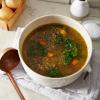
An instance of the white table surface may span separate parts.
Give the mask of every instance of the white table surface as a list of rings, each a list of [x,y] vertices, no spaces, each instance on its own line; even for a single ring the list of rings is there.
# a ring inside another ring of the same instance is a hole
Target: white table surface
[[[11,46],[13,40],[15,36],[15,32],[18,26],[19,27],[24,27],[28,22],[37,17],[47,14],[61,14],[66,16],[70,16],[70,10],[69,12],[70,7],[71,6],[63,3],[47,2],[44,0],[45,1],[39,0],[26,0],[26,3],[24,11],[17,21],[12,30],[12,31],[7,32],[9,31],[0,30],[0,49],[1,49]],[[0,80],[0,100],[20,100],[13,88],[9,81]],[[49,98],[36,93],[27,89],[23,87],[20,87],[26,99],[27,100],[50,100]],[[89,16],[93,16],[98,17],[100,18],[100,9],[95,8],[91,8]],[[98,41],[94,41],[93,43],[93,47],[100,50],[100,38]],[[99,100],[100,100],[100,98],[98,99]]]

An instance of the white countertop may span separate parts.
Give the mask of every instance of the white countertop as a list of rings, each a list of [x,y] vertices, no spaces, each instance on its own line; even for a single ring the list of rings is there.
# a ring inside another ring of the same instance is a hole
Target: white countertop
[[[39,0],[26,0],[25,10],[24,11],[17,21],[13,28],[13,31],[9,31],[9,32],[1,30],[0,31],[0,49],[7,47],[11,45],[15,35],[15,30],[16,32],[17,27],[24,27],[28,22],[37,17],[47,14],[61,14],[66,16],[70,16],[70,13],[69,8],[70,10],[70,5],[68,5],[63,3],[47,2],[44,0],[45,1]],[[14,90],[12,86],[9,81],[0,80],[0,100],[19,100],[18,96],[17,96],[15,91],[14,93]],[[26,100],[50,100],[50,99],[44,96],[38,94],[25,88],[21,87],[21,89],[23,92],[25,96]],[[100,19],[100,9],[95,8],[91,8],[91,10],[89,16],[99,17]],[[100,38],[98,41],[94,41],[93,43],[93,47],[100,50]],[[100,100],[99,98],[98,100]]]

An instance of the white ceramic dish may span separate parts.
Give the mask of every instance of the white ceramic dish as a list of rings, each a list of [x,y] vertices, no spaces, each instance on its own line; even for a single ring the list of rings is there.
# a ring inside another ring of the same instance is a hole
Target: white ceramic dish
[[[96,40],[100,38],[100,18],[94,17],[87,17],[89,18],[85,18],[82,22],[81,24],[82,24],[84,28],[88,31],[88,33],[93,40]]]
[[[92,51],[92,43],[90,37],[87,32],[82,26],[81,24],[80,24],[76,21],[68,17],[67,17],[60,15],[46,15],[48,16],[43,16],[36,19],[32,21],[27,25],[25,26],[24,30],[23,30],[19,40],[18,52],[19,52],[20,59],[25,70],[30,77],[37,82],[45,86],[54,87],[61,87],[69,84],[76,80],[81,74],[86,67],[86,66],[88,63],[91,57]],[[53,78],[44,76],[37,73],[30,69],[25,63],[22,57],[22,46],[25,39],[30,33],[33,30],[41,25],[47,24],[50,23],[59,23],[67,25],[72,27],[78,31],[79,31],[80,34],[84,39],[86,43],[88,50],[88,56],[86,61],[84,65],[80,70],[73,74],[69,76],[58,78]]]

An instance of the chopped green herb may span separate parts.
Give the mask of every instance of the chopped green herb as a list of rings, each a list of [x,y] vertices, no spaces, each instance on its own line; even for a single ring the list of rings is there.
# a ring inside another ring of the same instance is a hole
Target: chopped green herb
[[[75,47],[76,45],[74,41],[70,38],[65,38],[64,42],[65,46],[65,48],[70,49]]]
[[[75,57],[78,55],[78,50],[76,46],[72,48],[71,50],[71,54],[74,58]]]
[[[64,42],[64,40],[61,34],[58,32],[57,34],[56,32],[55,39],[55,43],[58,44],[63,44]]]
[[[67,51],[66,48],[63,52],[64,60],[64,64],[69,64],[71,61],[73,57],[72,56],[70,52],[72,51]]]
[[[72,60],[73,58],[78,56],[78,49],[76,43],[70,38],[65,38],[64,42],[65,46],[63,53],[64,58],[64,62],[65,64],[69,64]]]
[[[62,37],[60,33],[57,33],[55,39],[55,43],[58,44],[63,44],[64,46],[63,57],[64,55],[64,62],[65,64],[69,64],[71,62],[73,58],[78,56],[78,52],[77,43],[72,39],[67,37],[65,38]]]
[[[52,68],[48,70],[48,76],[53,77],[57,77],[61,76],[61,74],[58,68]]]

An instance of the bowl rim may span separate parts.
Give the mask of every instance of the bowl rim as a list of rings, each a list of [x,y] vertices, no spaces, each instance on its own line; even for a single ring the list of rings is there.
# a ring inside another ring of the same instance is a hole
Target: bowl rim
[[[34,23],[34,21],[47,17],[56,17],[63,18],[67,18],[71,20],[80,25],[81,29],[82,28],[88,33],[87,31],[80,23],[73,19],[67,16],[56,14],[50,14],[46,15],[40,16],[36,18],[31,21],[26,25],[25,26],[21,33],[22,33],[20,36],[18,46],[18,52],[21,58],[25,65],[26,67],[27,65],[28,69],[32,71],[32,73],[33,73],[39,76],[40,77],[48,79],[52,79],[53,80],[57,79],[58,80],[68,78],[76,75],[83,71],[89,62],[92,55],[93,49],[92,51],[93,46],[92,45],[92,41],[89,35],[90,34],[86,34],[88,35],[91,47],[91,50],[90,55],[88,55],[84,64],[79,70],[72,74],[67,76],[59,77],[53,77],[45,76],[36,72],[30,68],[25,62],[21,54],[20,47],[19,42],[20,44],[21,38],[23,34],[26,29],[27,28],[28,28],[30,24]],[[82,38],[84,39],[83,36]],[[24,67],[23,64],[22,66]],[[87,45],[87,44],[86,43],[86,45]],[[27,72],[26,71],[26,73],[27,73]]]

